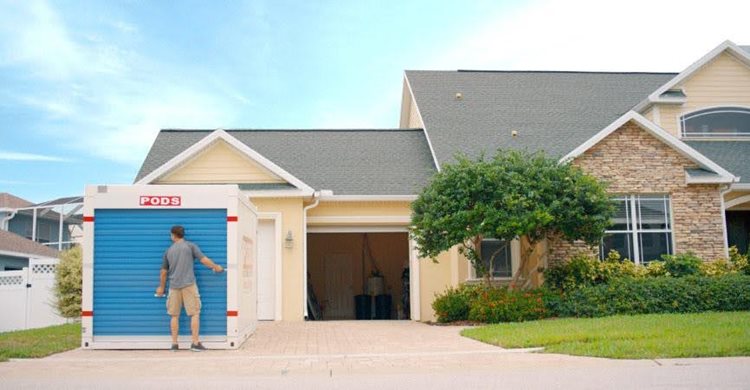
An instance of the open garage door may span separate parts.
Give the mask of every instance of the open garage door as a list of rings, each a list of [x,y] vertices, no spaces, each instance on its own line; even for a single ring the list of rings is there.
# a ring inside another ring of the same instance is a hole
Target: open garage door
[[[307,268],[312,292],[311,299],[316,307],[308,318],[318,320],[388,319],[410,319],[409,260],[409,241],[407,232],[310,232],[308,236],[308,264]]]

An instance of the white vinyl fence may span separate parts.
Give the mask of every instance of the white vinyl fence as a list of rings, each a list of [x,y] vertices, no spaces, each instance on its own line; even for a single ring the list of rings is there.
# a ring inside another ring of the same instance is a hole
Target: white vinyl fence
[[[0,271],[0,323],[0,332],[25,329],[37,328],[66,323],[66,319],[58,315],[55,306],[54,288],[57,259],[30,259],[28,268],[24,268],[20,271]]]

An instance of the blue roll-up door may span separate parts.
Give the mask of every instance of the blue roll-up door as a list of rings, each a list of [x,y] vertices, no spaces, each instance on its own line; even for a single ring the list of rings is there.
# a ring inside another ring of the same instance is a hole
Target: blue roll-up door
[[[171,245],[170,230],[173,225],[185,226],[186,239],[197,244],[207,257],[226,268],[227,246],[227,215],[225,209],[182,209],[176,210],[154,209],[95,209],[94,258],[93,336],[104,336],[169,335],[169,317],[166,312],[166,299],[153,297],[159,282],[159,274],[165,250]],[[195,266],[197,282],[202,302],[200,335],[226,335],[226,320],[227,300],[226,273],[217,274],[196,261]],[[183,309],[180,325],[180,335],[190,335],[189,319]]]

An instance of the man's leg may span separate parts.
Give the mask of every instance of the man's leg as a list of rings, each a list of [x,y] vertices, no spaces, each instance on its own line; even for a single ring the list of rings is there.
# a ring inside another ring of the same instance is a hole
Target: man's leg
[[[194,284],[183,289],[183,299],[187,313],[191,318],[191,322],[192,344],[196,345],[199,344],[200,311],[201,307],[200,295],[195,284]]]
[[[167,300],[167,314],[171,316],[170,324],[170,328],[172,339],[172,344],[178,344],[179,325],[179,321],[182,305],[182,295],[180,290],[176,289],[170,289],[169,294]]]
[[[172,344],[178,344],[179,322],[179,315],[175,316],[171,316],[170,326],[172,339]]]
[[[191,321],[192,343],[194,344],[198,344],[199,342],[199,327],[200,319],[199,321],[200,315],[198,314],[196,315],[191,316]]]

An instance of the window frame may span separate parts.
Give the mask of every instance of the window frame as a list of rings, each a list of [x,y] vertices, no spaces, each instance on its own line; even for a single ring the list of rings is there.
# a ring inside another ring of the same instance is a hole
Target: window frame
[[[750,117],[750,107],[733,105],[734,106],[720,106],[704,107],[680,114],[678,118],[679,131],[681,138],[692,139],[750,139],[750,132],[746,133],[704,133],[690,134],[686,133],[686,121],[697,117],[720,113],[736,113],[745,114]]]
[[[512,280],[513,276],[518,269],[519,264],[520,260],[520,241],[517,239],[510,240],[511,277],[502,277],[492,276],[493,280]],[[484,279],[476,276],[476,271],[473,266],[471,262],[467,260],[468,266],[468,270],[467,277],[466,281],[480,281]],[[488,238],[483,240],[498,240],[493,238]]]
[[[644,264],[652,260],[644,260],[643,257],[641,233],[662,233],[670,235],[667,242],[668,255],[676,253],[675,249],[674,230],[674,216],[673,214],[671,196],[667,194],[630,194],[626,195],[618,195],[612,199],[626,202],[627,230],[605,230],[605,235],[610,234],[629,234],[632,244],[633,255],[631,260],[636,264]],[[660,200],[663,202],[664,211],[666,214],[665,221],[668,227],[660,229],[644,229],[643,227],[641,208],[641,200]],[[600,260],[605,259],[608,253],[604,253],[604,242],[602,238],[599,248],[599,256]]]

